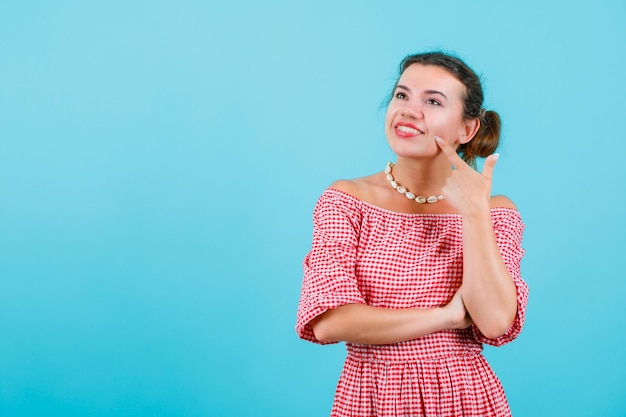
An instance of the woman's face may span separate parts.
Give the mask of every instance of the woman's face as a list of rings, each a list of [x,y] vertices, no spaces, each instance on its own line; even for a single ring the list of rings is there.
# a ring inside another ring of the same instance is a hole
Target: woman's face
[[[463,97],[465,93],[465,86],[448,72],[440,67],[417,64],[413,64],[402,73],[387,110],[385,126],[386,135],[393,152],[400,157],[435,157],[440,151],[434,140],[434,136],[439,136],[456,149],[460,143],[465,143],[472,139],[474,129],[463,119]]]

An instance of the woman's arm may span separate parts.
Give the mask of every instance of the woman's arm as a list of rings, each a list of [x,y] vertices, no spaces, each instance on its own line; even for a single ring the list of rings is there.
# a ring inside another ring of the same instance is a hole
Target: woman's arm
[[[463,301],[474,323],[485,337],[494,339],[504,334],[513,322],[517,312],[517,290],[514,282],[504,263],[496,241],[490,209],[492,204],[506,207],[515,208],[512,202],[504,197],[496,197],[492,200],[490,196],[493,170],[497,160],[497,155],[491,155],[485,162],[482,173],[476,172],[459,157],[454,149],[441,140],[435,140],[455,169],[448,178],[442,193],[447,201],[461,213],[463,226]]]
[[[311,324],[316,338],[321,342],[334,342],[343,341],[362,344],[384,344],[395,343],[414,339],[440,330],[468,328],[472,323],[463,304],[461,290],[459,290],[450,302],[444,307],[426,309],[385,309],[362,304],[347,304],[327,311],[313,320]]]
[[[463,215],[463,285],[464,289],[463,300],[473,321],[484,336],[490,339],[496,339],[507,331],[515,318],[517,311],[517,290],[514,282],[503,260],[496,242],[490,210],[489,207],[481,211],[467,213]],[[512,202],[504,197],[498,197],[494,201],[495,205],[514,208]]]

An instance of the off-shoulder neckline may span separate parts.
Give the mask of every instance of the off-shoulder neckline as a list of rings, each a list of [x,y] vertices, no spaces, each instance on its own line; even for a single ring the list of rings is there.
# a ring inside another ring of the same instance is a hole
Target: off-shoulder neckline
[[[403,217],[425,217],[448,218],[461,218],[461,213],[406,213],[393,211],[364,201],[344,191],[332,187],[326,189],[323,194],[325,194],[330,192],[342,195],[352,200],[358,204],[380,212]],[[499,212],[507,212],[515,214],[520,218],[520,214],[518,210],[514,208],[500,206],[490,208],[490,213]]]

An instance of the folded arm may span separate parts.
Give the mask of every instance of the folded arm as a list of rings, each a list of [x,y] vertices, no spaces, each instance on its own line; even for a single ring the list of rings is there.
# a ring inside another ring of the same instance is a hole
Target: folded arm
[[[463,304],[461,291],[460,290],[446,306],[427,309],[385,309],[362,304],[347,304],[327,311],[313,320],[311,325],[316,338],[322,343],[343,341],[362,344],[385,344],[401,342],[414,339],[440,330],[468,328],[472,323]]]

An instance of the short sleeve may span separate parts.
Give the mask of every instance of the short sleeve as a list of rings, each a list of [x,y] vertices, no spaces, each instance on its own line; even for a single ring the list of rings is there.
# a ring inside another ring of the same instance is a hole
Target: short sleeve
[[[528,286],[521,278],[520,268],[521,260],[524,255],[524,250],[522,247],[522,238],[524,226],[519,213],[517,210],[508,208],[496,208],[492,210],[494,232],[496,237],[497,244],[504,262],[516,286],[517,292],[517,313],[515,318],[509,329],[501,336],[495,339],[486,338],[475,325],[472,326],[474,334],[477,340],[488,345],[501,346],[514,340],[520,333],[524,324],[529,291]]]
[[[313,212],[313,236],[311,249],[304,259],[303,266],[304,275],[297,315],[296,332],[304,340],[320,343],[315,337],[310,324],[312,320],[326,311],[343,305],[356,303],[366,304],[359,288],[355,273],[355,267],[361,220],[361,214],[356,201],[336,190],[327,190],[319,199]]]

